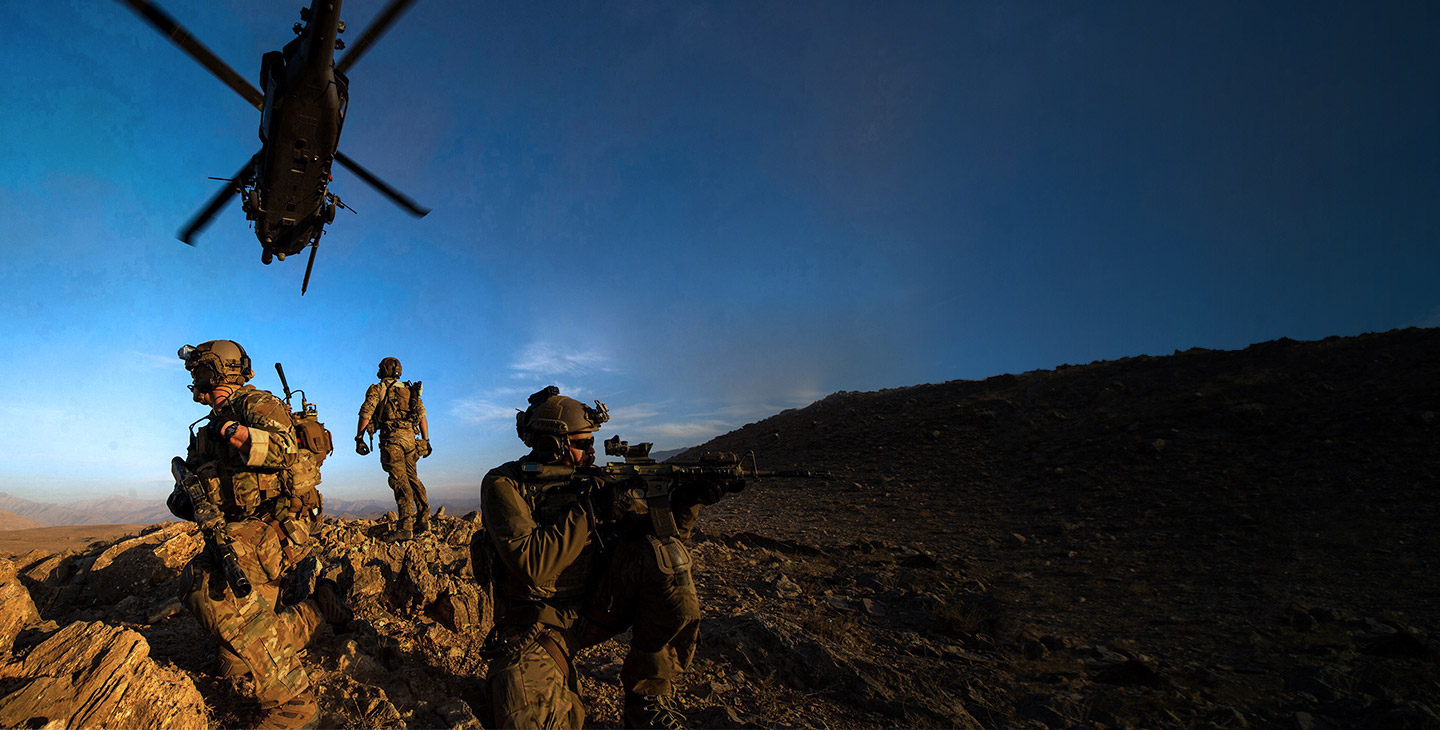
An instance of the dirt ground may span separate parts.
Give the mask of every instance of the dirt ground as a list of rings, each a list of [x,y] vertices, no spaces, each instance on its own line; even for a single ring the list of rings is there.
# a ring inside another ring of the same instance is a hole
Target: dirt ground
[[[99,543],[109,543],[126,536],[138,535],[145,525],[120,524],[116,525],[92,525],[45,527],[20,530],[0,531],[0,557],[20,556],[35,550],[51,553],[85,549]]]

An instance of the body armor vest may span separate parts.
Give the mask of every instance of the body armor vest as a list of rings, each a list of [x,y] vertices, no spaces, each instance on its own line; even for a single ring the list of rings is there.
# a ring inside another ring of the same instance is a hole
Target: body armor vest
[[[249,413],[256,412],[288,429],[290,425],[288,409],[274,396],[247,385],[236,391],[212,416],[209,425],[198,430],[192,438],[190,463],[195,466],[213,463],[213,475],[201,473],[209,498],[231,521],[257,516],[264,504],[280,496],[286,486],[282,480],[289,476],[284,468],[253,467],[246,464],[240,452],[230,446],[218,429],[225,421],[234,421],[258,429]]]
[[[417,409],[414,401],[418,396],[412,383],[387,379],[388,383],[382,381],[383,390],[380,401],[375,410],[374,417],[382,433],[382,437],[398,431],[414,431],[417,425],[414,421],[414,413]]]
[[[559,627],[570,623],[592,587],[589,582],[595,561],[600,557],[593,544],[587,544],[575,560],[550,579],[533,584],[523,577],[511,575],[497,556],[494,562],[497,622],[524,625],[538,620]],[[516,484],[521,498],[526,504],[537,527],[543,528],[562,522],[580,501],[581,497],[568,478],[563,480],[528,480],[519,468],[519,462],[511,462],[495,470]]]

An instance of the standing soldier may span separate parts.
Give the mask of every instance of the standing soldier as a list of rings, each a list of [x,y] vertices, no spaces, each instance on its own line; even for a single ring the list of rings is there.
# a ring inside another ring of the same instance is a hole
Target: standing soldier
[[[674,536],[661,541],[616,521],[614,488],[589,477],[575,477],[575,468],[593,465],[595,433],[608,418],[608,410],[598,400],[594,409],[549,387],[530,396],[528,410],[517,414],[517,434],[532,449],[529,455],[491,470],[481,482],[481,508],[486,524],[470,545],[477,574],[494,592],[495,624],[484,651],[492,659],[487,674],[496,727],[581,727],[584,711],[570,659],[573,653],[633,627],[631,647],[621,671],[627,728],[676,727],[681,719],[668,702],[672,679],[690,663],[697,642],[700,611],[686,549]],[[698,514],[698,500],[676,496],[673,509],[682,533],[687,535]]]
[[[381,465],[388,475],[388,483],[397,502],[398,518],[395,528],[388,539],[395,541],[411,540],[414,535],[429,531],[429,509],[425,487],[417,476],[417,460],[433,453],[428,438],[428,423],[422,399],[420,382],[400,382],[401,364],[397,358],[387,356],[379,362],[377,375],[381,382],[369,386],[357,421],[356,450],[362,457],[371,451],[363,436],[378,429],[381,435],[380,448]]]
[[[259,728],[314,728],[320,720],[319,706],[298,656],[322,621],[340,625],[351,619],[350,610],[339,600],[334,582],[321,579],[310,597],[293,606],[281,606],[278,595],[298,563],[309,555],[312,523],[321,516],[317,469],[301,460],[311,456],[298,447],[288,407],[270,393],[246,384],[254,375],[247,353],[233,340],[213,340],[195,347],[185,346],[178,353],[192,377],[193,400],[211,407],[208,424],[193,431],[185,463],[198,479],[208,507],[221,513],[238,566],[253,589],[239,596],[229,583],[215,549],[207,549],[188,564],[181,582],[185,605],[220,645],[221,674],[231,677],[251,673],[263,714]],[[179,484],[167,504],[178,517],[195,520],[196,506]]]

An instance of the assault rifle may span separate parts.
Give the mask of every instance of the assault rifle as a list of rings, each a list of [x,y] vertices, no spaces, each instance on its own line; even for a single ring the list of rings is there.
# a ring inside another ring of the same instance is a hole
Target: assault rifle
[[[678,488],[698,482],[719,493],[714,498],[743,491],[747,480],[759,481],[763,477],[814,479],[830,478],[830,472],[815,470],[758,470],[753,452],[748,453],[752,468],[744,468],[742,457],[732,452],[705,452],[698,463],[671,464],[658,462],[648,455],[653,445],[647,442],[630,445],[617,435],[603,442],[605,455],[624,457],[624,462],[611,462],[604,466],[577,467],[523,463],[521,472],[541,478],[592,477],[601,483],[624,490],[623,498],[633,506],[632,512],[649,515],[657,537],[667,537],[678,532],[671,508],[671,496]]]
[[[252,586],[241,568],[223,514],[210,500],[198,476],[191,472],[182,458],[174,457],[171,463],[171,471],[176,483],[176,489],[188,497],[193,513],[193,519],[200,527],[209,549],[213,550],[222,565],[226,579],[237,598],[245,598],[252,591]]]

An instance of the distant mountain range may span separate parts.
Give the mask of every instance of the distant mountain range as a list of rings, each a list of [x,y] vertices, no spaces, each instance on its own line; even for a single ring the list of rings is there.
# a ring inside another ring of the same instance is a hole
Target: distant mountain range
[[[174,519],[162,500],[133,498],[115,495],[66,503],[51,503],[37,502],[0,492],[0,531],[26,529],[37,527],[114,524],[153,524]],[[349,500],[325,498],[325,511],[327,516],[355,519],[372,519],[397,508],[392,499],[373,499]],[[431,509],[445,506],[449,513],[457,516],[479,509],[479,489],[473,486],[439,492],[432,491],[430,497]],[[672,449],[652,452],[651,457],[661,462],[691,449]]]
[[[163,501],[125,497],[116,495],[61,504],[36,502],[0,492],[0,531],[27,529],[38,527],[113,524],[151,524],[173,520]],[[373,499],[357,500],[325,499],[325,511],[327,516],[355,519],[373,518],[397,508],[392,499]],[[432,510],[445,505],[448,512],[457,516],[479,508],[478,489],[468,489],[432,494],[430,500]]]
[[[34,526],[89,525],[96,524],[150,524],[168,520],[172,518],[163,501],[145,500],[115,495],[63,504],[35,502],[0,492],[0,510],[40,524]],[[26,529],[21,527],[7,529]]]

